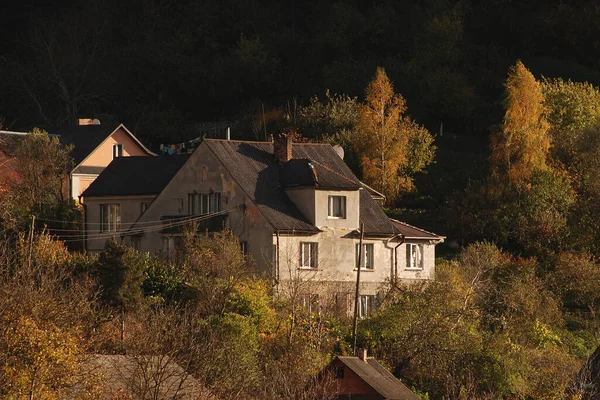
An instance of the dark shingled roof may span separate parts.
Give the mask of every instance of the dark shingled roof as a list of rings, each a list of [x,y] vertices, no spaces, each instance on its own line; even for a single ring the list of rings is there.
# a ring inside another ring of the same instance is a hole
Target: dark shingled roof
[[[305,218],[280,187],[280,165],[273,155],[273,147],[271,143],[259,142],[249,142],[218,140],[206,139],[204,142],[213,152],[255,205],[276,230],[314,233],[321,232]]]
[[[7,156],[14,156],[17,148],[19,144],[27,135],[26,133],[7,131],[0,131],[0,150],[4,152]]]
[[[54,129],[50,133],[60,135],[60,141],[65,145],[71,144],[74,146],[71,154],[75,162],[75,166],[79,164],[95,149],[117,128],[113,126],[111,127],[104,125],[84,125],[80,126],[71,126]]]
[[[392,400],[419,400],[419,397],[415,394],[399,380],[373,358],[368,358],[364,361],[357,357],[343,356],[339,356],[336,358],[343,363],[357,375],[367,384],[384,398]]]
[[[282,164],[281,178],[281,182],[284,187],[314,187],[324,189],[357,190],[361,187],[358,182],[338,173],[323,165],[315,161],[308,159],[293,159]]]
[[[406,239],[417,239],[438,240],[442,240],[446,238],[444,236],[440,236],[434,233],[415,227],[404,222],[399,221],[394,219],[390,219],[392,223],[405,238]]]
[[[111,162],[98,177],[82,194],[83,197],[118,195],[136,195],[159,194],[189,158],[188,154],[183,155],[161,156],[144,156],[118,157]]]
[[[273,154],[273,144],[269,142],[253,142],[206,139],[205,143],[228,170],[232,176],[275,229],[283,231],[320,232],[317,228],[308,221],[290,200],[282,188],[282,173],[286,167],[279,162]],[[320,171],[326,183],[338,185],[349,185],[355,189],[359,187],[359,181],[346,164],[329,144],[294,143],[292,149],[293,159],[309,160],[316,166],[317,179],[321,178]],[[397,231],[376,201],[372,199],[366,190],[361,190],[360,199],[360,221],[364,222],[365,234],[378,235],[391,235],[397,233]],[[292,162],[293,168],[301,168],[306,164],[299,160],[297,165]],[[306,176],[298,180],[303,183],[309,182],[311,178]]]

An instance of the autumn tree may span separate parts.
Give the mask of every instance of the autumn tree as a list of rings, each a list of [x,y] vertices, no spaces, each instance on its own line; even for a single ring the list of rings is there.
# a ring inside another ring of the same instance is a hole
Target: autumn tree
[[[32,232],[28,236],[21,234],[11,238],[10,244],[3,236],[0,261],[0,398],[40,398],[44,399],[67,398],[66,392],[72,385],[79,384],[83,392],[88,385],[79,373],[78,359],[91,345],[90,335],[96,322],[95,298],[92,286],[86,277],[76,272],[81,261],[80,256],[70,254],[62,243],[55,241],[46,234],[36,234]]]
[[[3,191],[0,201],[2,205],[2,216],[5,227],[24,229],[30,222],[31,215],[52,220],[75,221],[79,220],[80,214],[68,197],[68,171],[72,165],[71,146],[63,146],[56,137],[49,137],[45,131],[35,128],[29,134],[20,141],[15,150],[15,164],[17,179],[11,180],[8,190]],[[53,228],[74,229],[74,225],[67,222],[63,224],[51,224]]]
[[[492,153],[491,157],[493,173],[500,177],[505,177],[508,182],[512,184],[522,183],[526,179],[530,177],[535,170],[547,169],[547,159],[550,147],[550,139],[548,135],[549,126],[544,116],[544,99],[540,85],[520,60],[510,69],[508,77],[505,83],[505,95],[504,104],[506,111],[501,129],[494,133],[492,140]]]
[[[579,143],[586,138],[581,137],[585,131],[600,124],[600,89],[586,82],[582,83],[569,80],[565,81],[561,79],[546,79],[542,80],[541,85],[544,97],[545,115],[550,127],[549,132],[553,142],[552,154],[568,168],[576,167],[575,163]]]
[[[369,84],[366,91],[366,101],[359,111],[358,117],[357,132],[354,142],[354,146],[360,157],[363,174],[366,183],[372,186],[386,195],[390,203],[397,199],[402,192],[413,188],[413,174],[420,171],[433,160],[434,152],[433,139],[426,129],[416,123],[404,114],[407,109],[405,100],[400,94],[396,93],[383,68],[378,68],[374,78]]]

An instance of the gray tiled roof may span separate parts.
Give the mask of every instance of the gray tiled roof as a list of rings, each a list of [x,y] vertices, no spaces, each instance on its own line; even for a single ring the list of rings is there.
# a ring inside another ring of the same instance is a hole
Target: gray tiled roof
[[[189,155],[158,156],[146,156],[118,157],[111,162],[98,177],[82,194],[83,197],[119,195],[136,195],[159,194],[177,172],[185,163],[189,159]]]
[[[249,142],[206,139],[205,143],[219,159],[232,176],[275,229],[285,231],[319,232],[319,230],[307,220],[287,196],[282,186],[282,172],[286,168],[273,156],[273,144],[269,142]],[[317,167],[317,179],[320,171],[325,181],[335,185],[347,185],[355,188],[359,188],[359,181],[346,164],[329,144],[293,143],[292,154],[294,159],[312,160]],[[360,190],[360,219],[364,224],[365,234],[380,235],[394,235],[397,231],[379,205],[372,198],[366,190]],[[308,177],[300,180],[308,183]],[[298,163],[302,168],[303,162]]]
[[[296,207],[280,187],[280,168],[279,164],[273,155],[273,148],[271,143],[261,142],[249,142],[206,139],[204,143],[211,149],[249,198],[259,209],[263,215],[276,231],[291,231],[315,233],[321,231],[309,222]],[[293,145],[295,150],[297,145]]]
[[[156,355],[110,355],[90,354],[82,357],[79,364],[82,376],[89,378],[93,381],[98,381],[98,388],[103,393],[99,398],[113,399],[117,393],[122,392],[129,394],[136,398],[143,398],[144,394],[152,393],[163,399],[200,400],[217,400],[202,384],[186,371],[172,357]],[[81,399],[85,392],[81,384],[76,384],[66,390],[65,399]]]
[[[357,357],[339,356],[337,358],[357,375],[380,395],[385,399],[396,400],[419,400],[419,397],[417,396],[393,375],[373,358],[368,358],[364,361]]]

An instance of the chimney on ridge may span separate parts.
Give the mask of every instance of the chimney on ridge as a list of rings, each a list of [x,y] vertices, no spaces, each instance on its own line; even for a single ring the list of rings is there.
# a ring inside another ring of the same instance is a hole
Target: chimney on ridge
[[[367,362],[367,349],[365,348],[358,350],[359,354],[359,357],[362,361]]]
[[[274,156],[281,162],[286,162],[292,160],[292,134],[281,133],[273,136]]]

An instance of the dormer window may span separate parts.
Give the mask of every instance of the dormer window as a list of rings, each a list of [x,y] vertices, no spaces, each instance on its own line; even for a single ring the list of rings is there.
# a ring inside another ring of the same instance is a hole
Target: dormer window
[[[117,158],[118,157],[122,157],[123,155],[123,145],[121,144],[113,144],[113,159]]]
[[[346,196],[329,196],[328,218],[333,218],[346,219]]]

